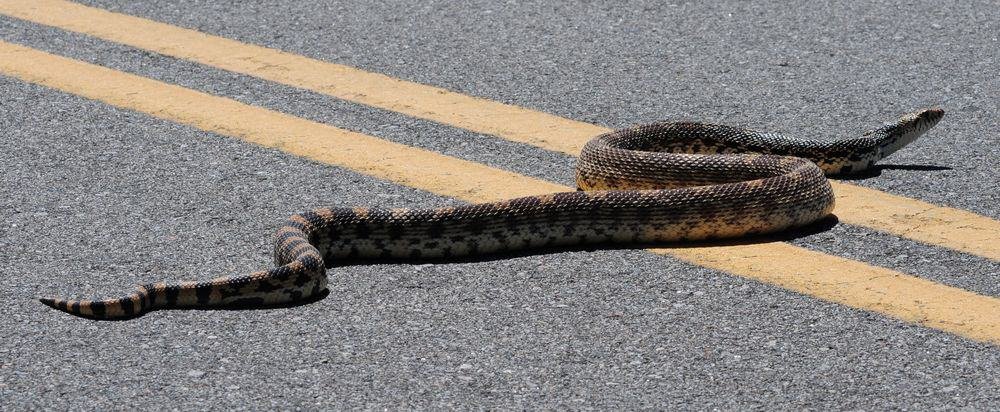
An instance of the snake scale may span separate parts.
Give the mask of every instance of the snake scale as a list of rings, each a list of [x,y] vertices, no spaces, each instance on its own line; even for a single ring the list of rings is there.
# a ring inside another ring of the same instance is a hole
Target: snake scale
[[[40,299],[43,304],[78,316],[95,319],[129,319],[157,309],[184,308],[259,307],[300,302],[326,293],[326,268],[343,260],[445,258],[584,244],[672,242],[727,238],[770,233],[808,224],[825,217],[833,210],[834,196],[826,175],[854,174],[873,168],[874,163],[903,147],[939,122],[945,112],[939,109],[928,109],[909,114],[856,138],[827,142],[806,141],[734,127],[688,122],[658,123],[613,131],[593,138],[583,149],[576,170],[578,191],[517,198],[498,202],[430,209],[324,208],[293,215],[274,235],[274,268],[246,275],[222,277],[203,282],[157,283],[140,285],[135,293],[119,298],[95,300]]]

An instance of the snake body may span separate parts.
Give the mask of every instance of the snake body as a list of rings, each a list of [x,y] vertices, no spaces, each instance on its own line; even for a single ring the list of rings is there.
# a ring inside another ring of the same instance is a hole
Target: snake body
[[[39,299],[46,305],[82,317],[97,319],[128,319],[156,309],[184,308],[257,307],[294,303],[323,295],[327,283],[326,268],[339,261],[363,259],[424,259],[457,257],[573,245],[609,243],[654,243],[728,238],[770,233],[812,223],[831,213],[835,199],[826,175],[861,173],[933,127],[944,115],[939,108],[912,113],[856,138],[826,143],[801,140],[734,127],[686,122],[652,124],[614,131],[596,137],[584,146],[576,169],[578,191],[525,197],[490,203],[430,209],[324,208],[293,215],[274,235],[274,268],[246,275],[222,277],[203,282],[157,283],[140,285],[135,292],[125,297],[101,300]]]

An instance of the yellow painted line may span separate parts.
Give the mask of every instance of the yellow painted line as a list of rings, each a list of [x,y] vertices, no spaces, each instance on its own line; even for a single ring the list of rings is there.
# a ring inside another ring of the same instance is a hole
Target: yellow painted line
[[[262,146],[273,147],[292,154],[321,162],[340,166],[398,183],[461,199],[501,200],[511,196],[526,196],[540,193],[566,190],[564,186],[535,180],[529,185],[521,184],[524,176],[463,160],[306,120],[278,112],[240,103],[236,101],[50,54],[10,43],[0,42],[0,73],[63,91],[223,135],[239,138]]]
[[[26,81],[211,132],[282,150],[289,153],[434,193],[473,202],[491,201],[511,197],[571,190],[572,188],[411,147],[185,88],[0,41],[0,73]],[[653,252],[778,286],[829,301],[876,312],[977,340],[1000,344],[1000,299],[929,281],[903,273],[805,249],[784,243],[763,243],[751,245],[657,249]]]
[[[397,79],[383,75],[207,34],[142,18],[115,13],[62,0],[0,0],[0,13],[37,23],[86,34],[102,39],[284,84],[465,129],[576,156],[587,140],[610,129],[516,106],[460,94],[440,88]],[[846,183],[833,182],[838,201],[835,213],[842,222],[866,227],[915,240],[1000,261],[1000,221],[965,211],[939,206]]]
[[[976,294],[899,272],[801,248],[785,243],[770,243],[702,248],[654,249],[654,252],[673,256],[687,262],[771,284],[829,301],[885,314],[910,322],[995,344],[1000,344],[1000,299]]]
[[[963,210],[945,207],[876,190],[855,185],[836,182],[832,182],[837,201],[835,213],[842,222],[871,228],[929,244],[944,247],[995,260],[1000,260],[1000,221]]]
[[[559,117],[468,96],[443,89],[397,79],[347,66],[329,63],[273,49],[257,46],[141,18],[115,13],[62,0],[0,0],[0,13],[26,20],[88,35],[223,69],[303,88],[347,100],[453,125],[482,133],[496,135],[522,142],[560,148],[556,150],[578,152],[574,148],[580,139],[586,139],[599,133],[602,128],[584,123],[567,124]]]

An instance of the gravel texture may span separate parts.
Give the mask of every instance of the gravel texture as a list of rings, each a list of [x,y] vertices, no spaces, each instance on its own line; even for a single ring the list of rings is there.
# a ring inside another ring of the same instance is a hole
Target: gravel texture
[[[453,408],[917,409],[1000,408],[1000,351],[995,347],[635,250],[577,251],[465,263],[353,265],[330,270],[331,296],[310,305],[262,311],[164,311],[126,322],[88,322],[49,310],[33,299],[41,295],[100,296],[118,294],[143,281],[193,279],[252,271],[269,265],[270,234],[290,213],[325,205],[442,206],[455,201],[0,76],[0,251],[0,395],[0,409]],[[1000,139],[999,10],[986,2],[940,6],[936,2],[840,4],[743,2],[536,4],[514,2],[324,3],[271,4],[206,0],[165,2],[84,1],[93,5],[611,127],[679,117],[746,126],[820,139],[854,135],[912,109],[940,104],[949,114],[929,136],[891,158],[882,174],[856,183],[1000,219],[998,156]],[[573,158],[0,16],[1,39],[569,185]],[[800,246],[884,266],[995,297],[1000,263],[840,224],[831,230],[794,240]]]

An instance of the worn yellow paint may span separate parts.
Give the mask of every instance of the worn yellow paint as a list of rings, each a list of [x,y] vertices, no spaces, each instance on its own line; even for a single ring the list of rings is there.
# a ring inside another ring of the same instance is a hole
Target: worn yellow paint
[[[785,243],[770,243],[765,245],[752,244],[701,248],[655,249],[654,252],[670,255],[685,261],[793,290],[825,300],[849,306],[887,314],[906,321],[1000,345],[1000,298],[976,294],[896,271],[801,248]]]
[[[917,200],[845,183],[831,182],[834,188],[837,204],[835,212],[842,222],[872,228],[903,237],[995,260],[1000,260],[1000,222],[968,211],[940,206]]]
[[[183,59],[288,85],[465,129],[572,155],[578,154],[584,143],[592,137],[610,129],[525,108],[460,94],[440,88],[397,79],[383,75],[207,34],[142,18],[115,13],[62,0],[0,0],[0,13],[42,24],[69,30]],[[836,213],[842,222],[870,228],[907,238],[1000,261],[1000,221],[961,210],[933,205],[920,201],[840,182],[833,182],[838,201]]]
[[[0,41],[0,73],[26,81],[222,135],[236,138],[431,192],[472,202],[490,201],[511,197],[567,190],[571,188],[384,140],[185,88]],[[777,242],[730,246],[684,247],[651,251],[831,301],[880,313],[977,340],[1000,344],[1000,299],[929,281],[910,275]]]

